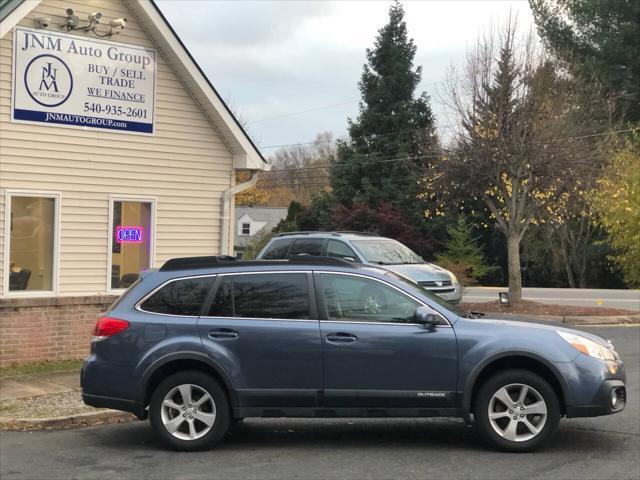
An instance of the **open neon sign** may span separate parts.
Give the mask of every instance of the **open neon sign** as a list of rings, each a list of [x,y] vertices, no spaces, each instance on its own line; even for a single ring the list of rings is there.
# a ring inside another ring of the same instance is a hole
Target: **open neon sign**
[[[116,226],[116,241],[121,244],[126,243],[143,243],[143,236],[144,228],[140,226]]]

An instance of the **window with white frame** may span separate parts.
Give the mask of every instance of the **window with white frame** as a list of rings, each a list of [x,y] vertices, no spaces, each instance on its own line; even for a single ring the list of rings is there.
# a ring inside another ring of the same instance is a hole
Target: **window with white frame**
[[[57,227],[59,196],[55,194],[11,192],[7,195],[8,229],[8,260],[5,264],[8,269],[6,274],[8,293],[27,292],[56,292],[57,256]]]
[[[111,256],[110,289],[117,289],[127,288],[138,279],[140,272],[151,267],[153,253],[154,239],[153,224],[154,206],[153,201],[143,200],[112,199],[111,212],[112,221],[111,228]]]
[[[250,235],[250,223],[242,223],[241,229],[242,235]]]

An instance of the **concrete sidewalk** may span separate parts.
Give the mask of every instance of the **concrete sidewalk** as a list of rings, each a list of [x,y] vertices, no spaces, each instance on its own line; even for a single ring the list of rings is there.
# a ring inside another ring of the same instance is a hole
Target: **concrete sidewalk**
[[[34,397],[76,391],[80,391],[80,371],[70,371],[68,372],[54,372],[15,376],[0,378],[0,401]]]
[[[9,377],[0,378],[0,430],[19,430],[23,431],[47,429],[56,429],[90,425],[134,421],[135,417],[125,412],[106,409],[98,409],[85,405],[82,399],[80,385],[80,371],[74,371],[18,375]]]

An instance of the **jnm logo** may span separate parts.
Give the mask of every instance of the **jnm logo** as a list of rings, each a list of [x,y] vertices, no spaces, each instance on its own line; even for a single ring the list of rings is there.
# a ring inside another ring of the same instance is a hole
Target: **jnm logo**
[[[73,87],[73,78],[70,69],[62,59],[50,54],[40,54],[31,59],[25,67],[24,72],[24,81],[26,92],[31,98],[35,102],[44,107],[56,107],[63,104],[70,98]]]
[[[46,66],[42,67],[42,75],[39,90],[45,90],[50,91],[53,87],[53,91],[58,92],[57,81],[56,82],[57,69],[53,67],[51,62],[47,62]]]

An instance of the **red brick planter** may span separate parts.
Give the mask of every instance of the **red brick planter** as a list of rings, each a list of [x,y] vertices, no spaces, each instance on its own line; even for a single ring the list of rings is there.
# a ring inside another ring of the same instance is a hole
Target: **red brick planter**
[[[0,367],[23,363],[83,358],[88,353],[91,330],[98,316],[115,300],[116,296],[98,295],[99,296],[0,299]]]

